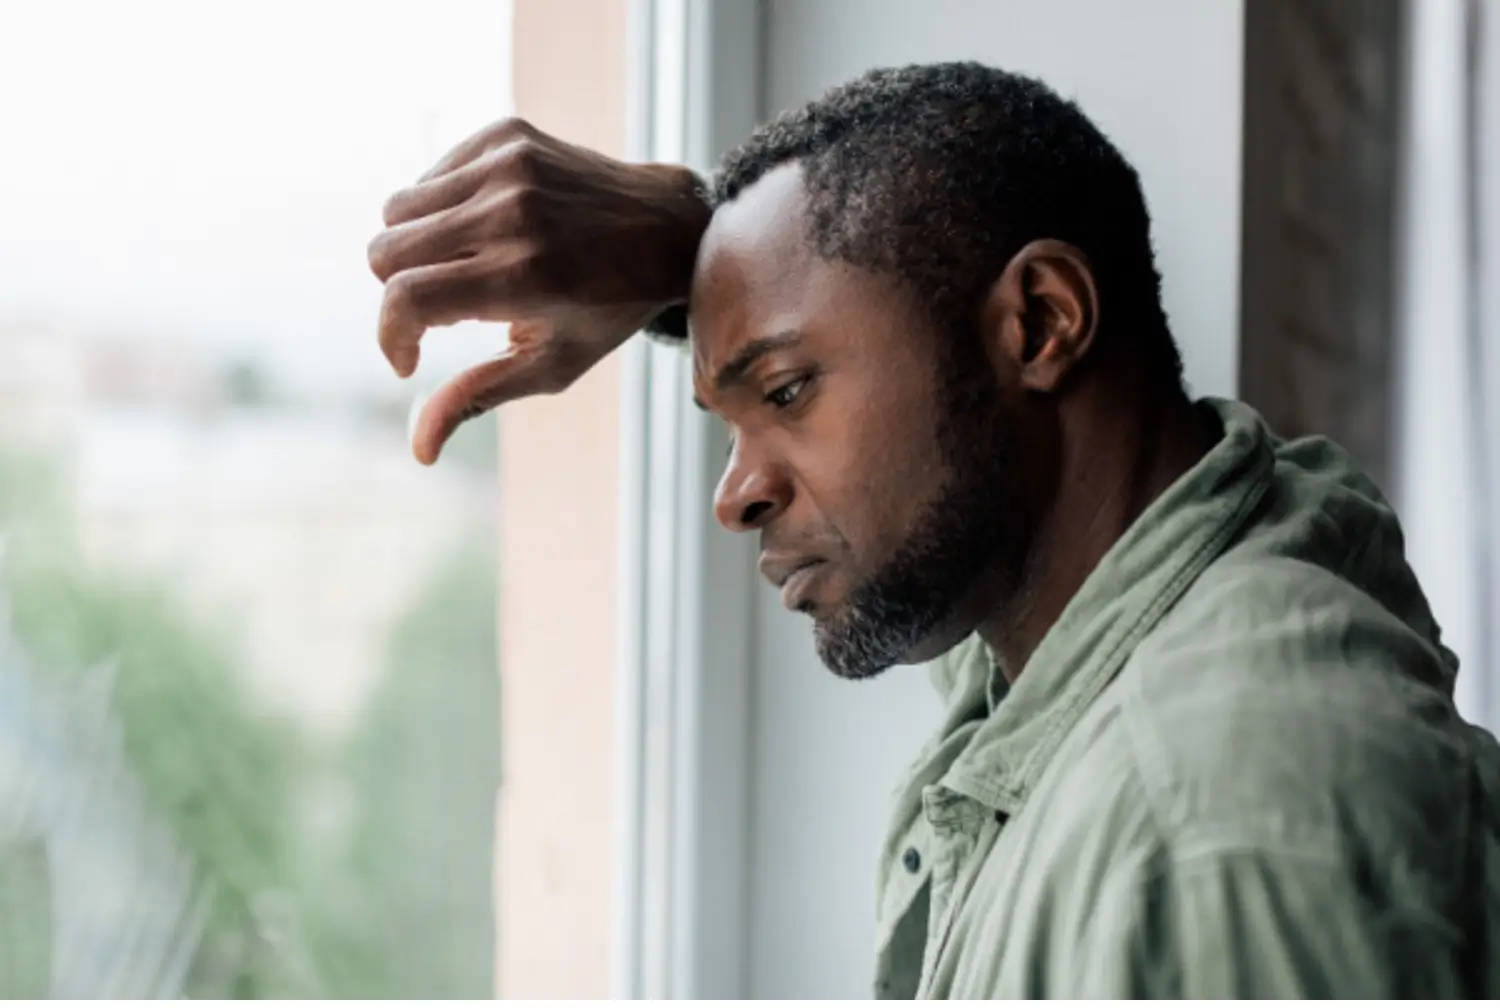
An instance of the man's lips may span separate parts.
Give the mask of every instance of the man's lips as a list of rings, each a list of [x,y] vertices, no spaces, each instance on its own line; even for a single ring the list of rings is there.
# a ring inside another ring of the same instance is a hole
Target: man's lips
[[[811,591],[816,578],[827,570],[824,561],[815,561],[796,570],[782,585],[781,594],[784,607],[793,611],[801,611]]]
[[[783,603],[786,608],[795,610],[801,606],[816,576],[825,570],[825,562],[821,558],[801,556],[797,557],[781,555],[767,552],[762,554],[759,564],[760,571],[772,584],[781,589]]]

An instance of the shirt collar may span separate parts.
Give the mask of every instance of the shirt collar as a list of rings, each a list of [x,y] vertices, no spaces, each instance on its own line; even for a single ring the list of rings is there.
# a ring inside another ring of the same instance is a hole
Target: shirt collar
[[[1258,415],[1246,405],[1209,398],[1202,403],[1219,414],[1225,434],[1204,457],[1151,504],[1107,553],[1045,636],[1014,684],[1006,688],[997,665],[991,673],[991,712],[937,786],[1010,815],[1020,807],[1067,734],[1132,653],[1207,566],[1225,550],[1269,487],[1274,461],[1274,439]]]

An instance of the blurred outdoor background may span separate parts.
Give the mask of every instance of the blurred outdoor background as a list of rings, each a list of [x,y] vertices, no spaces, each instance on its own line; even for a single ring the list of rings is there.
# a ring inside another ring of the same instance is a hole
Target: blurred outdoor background
[[[418,176],[452,144],[509,109],[509,7],[503,0],[430,0],[416,20],[408,3],[61,2],[5,5],[0,30],[0,585],[0,995],[482,997],[493,992],[493,840],[498,755],[494,527],[496,444],[493,419],[471,425],[435,472],[412,463],[404,438],[413,389],[392,380],[373,344],[380,289],[363,262],[385,196]],[[495,348],[497,336],[445,339],[425,384]]]

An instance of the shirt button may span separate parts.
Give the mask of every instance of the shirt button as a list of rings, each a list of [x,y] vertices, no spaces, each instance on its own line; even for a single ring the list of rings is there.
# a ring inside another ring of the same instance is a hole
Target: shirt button
[[[908,847],[902,855],[902,864],[907,871],[914,874],[920,870],[921,864],[921,857],[918,851],[915,847]]]

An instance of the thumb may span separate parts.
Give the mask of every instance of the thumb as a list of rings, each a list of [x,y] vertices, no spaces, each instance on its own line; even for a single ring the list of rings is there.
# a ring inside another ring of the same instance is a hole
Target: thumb
[[[413,454],[420,463],[430,466],[437,461],[443,448],[459,426],[508,402],[547,391],[550,386],[535,354],[508,352],[500,357],[462,372],[444,384],[423,404],[412,428],[411,443]]]

